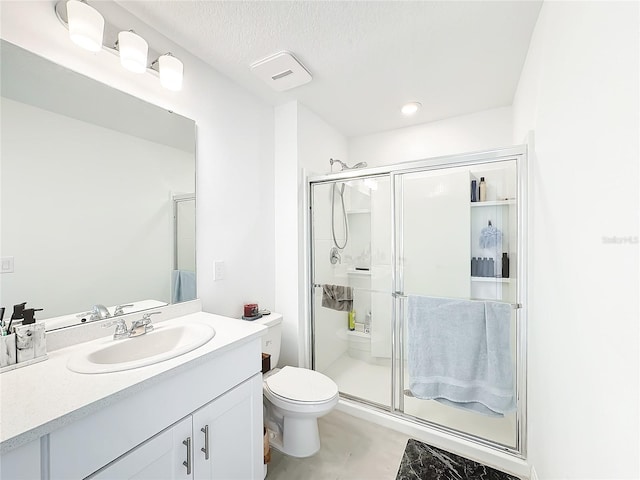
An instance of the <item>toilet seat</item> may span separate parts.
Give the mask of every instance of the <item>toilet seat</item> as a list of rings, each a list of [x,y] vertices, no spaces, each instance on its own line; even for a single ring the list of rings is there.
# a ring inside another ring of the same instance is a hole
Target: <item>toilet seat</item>
[[[326,376],[318,372],[308,369],[286,366],[278,372],[268,377],[264,382],[266,387],[273,395],[289,402],[305,404],[323,403],[334,399],[338,394],[338,388],[335,382]]]

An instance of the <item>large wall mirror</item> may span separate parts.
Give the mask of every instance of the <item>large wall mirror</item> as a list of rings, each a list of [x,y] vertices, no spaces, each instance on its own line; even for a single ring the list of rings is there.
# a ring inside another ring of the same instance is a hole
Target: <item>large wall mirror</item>
[[[195,122],[147,103],[62,67],[7,42],[1,41],[1,112],[0,179],[1,183],[0,250],[2,269],[0,276],[0,303],[11,313],[13,305],[27,301],[29,307],[44,309],[36,317],[44,320],[48,330],[90,321],[92,306],[104,305],[112,316],[117,306],[127,313],[195,298]]]

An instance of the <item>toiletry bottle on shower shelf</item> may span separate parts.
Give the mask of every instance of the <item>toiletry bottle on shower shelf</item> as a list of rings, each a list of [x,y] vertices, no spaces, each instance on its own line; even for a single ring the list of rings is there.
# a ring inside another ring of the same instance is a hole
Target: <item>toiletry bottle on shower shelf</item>
[[[487,190],[485,180],[484,176],[483,178],[482,176],[480,181],[479,188],[479,201],[482,202],[486,201],[486,196]]]
[[[354,331],[355,329],[355,318],[356,314],[355,310],[351,310],[348,314],[348,328],[350,331]]]
[[[509,258],[507,252],[502,253],[502,278],[509,278]]]
[[[478,258],[474,257],[472,257],[471,262],[471,276],[475,277],[478,276]]]

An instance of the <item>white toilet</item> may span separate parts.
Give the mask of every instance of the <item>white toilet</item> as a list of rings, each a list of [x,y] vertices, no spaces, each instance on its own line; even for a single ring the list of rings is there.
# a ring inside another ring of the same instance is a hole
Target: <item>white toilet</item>
[[[269,441],[272,446],[287,455],[298,457],[308,457],[319,451],[320,443],[317,419],[331,411],[339,401],[338,386],[330,378],[316,371],[296,367],[286,366],[281,369],[273,369],[264,375],[263,387],[265,423],[269,432]],[[263,352],[271,355],[271,366],[276,367],[279,358],[281,342],[282,315],[273,313],[254,321],[266,326],[269,330],[262,338]]]

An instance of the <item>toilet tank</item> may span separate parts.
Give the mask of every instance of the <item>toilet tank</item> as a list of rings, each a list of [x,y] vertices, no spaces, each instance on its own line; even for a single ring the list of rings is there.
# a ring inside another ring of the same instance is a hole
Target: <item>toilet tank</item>
[[[279,358],[281,345],[282,319],[282,315],[277,313],[271,313],[270,315],[266,315],[254,321],[267,327],[267,332],[262,337],[262,352],[271,355],[270,364],[271,362],[271,368],[275,368],[277,366]]]

